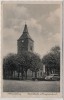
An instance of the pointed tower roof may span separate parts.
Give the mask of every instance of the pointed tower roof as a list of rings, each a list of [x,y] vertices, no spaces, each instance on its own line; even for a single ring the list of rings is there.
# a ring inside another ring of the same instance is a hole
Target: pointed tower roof
[[[25,24],[24,28],[23,33],[18,40],[24,39],[27,38],[31,39],[33,41],[30,35],[29,34],[27,24]]]
[[[23,33],[28,33],[28,29],[26,23],[24,27]]]

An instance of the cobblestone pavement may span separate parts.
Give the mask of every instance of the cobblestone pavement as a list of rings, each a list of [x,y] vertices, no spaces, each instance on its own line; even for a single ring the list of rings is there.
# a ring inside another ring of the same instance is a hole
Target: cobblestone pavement
[[[21,81],[11,80],[4,80],[3,83],[3,91],[6,92],[59,92],[60,90],[60,81],[27,81],[29,80],[25,81]]]

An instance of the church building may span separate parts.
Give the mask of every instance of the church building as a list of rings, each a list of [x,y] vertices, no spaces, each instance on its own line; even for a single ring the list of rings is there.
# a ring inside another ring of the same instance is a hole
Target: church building
[[[18,50],[18,54],[20,54],[25,51],[30,52],[32,52],[33,54],[34,50],[34,42],[30,35],[29,34],[27,24],[25,24],[24,28],[23,33],[17,41]],[[43,75],[44,72],[45,74],[45,67],[41,66],[43,67],[38,71],[37,75],[38,77],[42,77]],[[27,79],[32,79],[30,78],[34,77],[34,71],[32,74],[32,72],[29,68],[27,74]],[[43,68],[44,68],[44,69],[43,70]],[[33,76],[32,77],[32,75],[33,75]]]

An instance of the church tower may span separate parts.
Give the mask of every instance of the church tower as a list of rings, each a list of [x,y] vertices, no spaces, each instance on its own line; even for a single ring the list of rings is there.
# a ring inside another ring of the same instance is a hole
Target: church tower
[[[25,24],[24,28],[23,33],[17,41],[18,49],[18,54],[22,54],[20,53],[24,51],[33,52],[34,42],[30,36],[28,31],[27,24]]]

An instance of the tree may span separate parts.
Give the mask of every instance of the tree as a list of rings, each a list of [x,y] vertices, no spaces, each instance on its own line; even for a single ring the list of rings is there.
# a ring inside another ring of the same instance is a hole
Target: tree
[[[8,77],[13,78],[13,72],[15,72],[16,68],[15,57],[16,59],[16,54],[8,54],[5,58],[4,56],[3,63],[3,75],[4,73],[5,77]]]
[[[32,65],[30,67],[31,71],[35,72],[35,78],[37,78],[37,72],[38,72],[41,65],[41,60],[39,56],[35,54],[33,54],[31,58],[30,64]]]
[[[60,72],[60,47],[58,46],[55,47],[53,47],[49,53],[42,58],[42,62],[46,65],[47,69],[47,72],[51,71],[52,70],[56,71],[57,70],[59,74]],[[50,73],[46,73],[48,74]]]
[[[21,72],[22,77],[22,81],[23,79],[24,68],[24,64],[25,60],[23,55],[18,55],[17,53],[16,60],[17,69],[18,75],[18,79]]]
[[[18,76],[20,71],[22,75],[22,79],[23,79],[23,75],[25,71],[25,77],[27,80],[27,72],[30,67],[30,60],[32,53],[25,51],[23,52],[20,53],[22,54],[17,54],[17,63],[18,69],[17,67],[18,71]]]
[[[60,70],[60,47],[59,46],[55,46],[57,47],[53,47],[51,50],[51,54],[52,52],[56,62],[56,65],[55,66],[57,67],[55,68]]]
[[[30,70],[30,65],[31,67],[30,62],[31,58],[33,54],[33,53],[25,51],[23,52],[22,53],[20,56],[22,55],[24,58],[24,65],[23,66],[25,67],[23,67],[26,74],[26,77],[25,77],[27,80],[27,72],[29,68]]]

